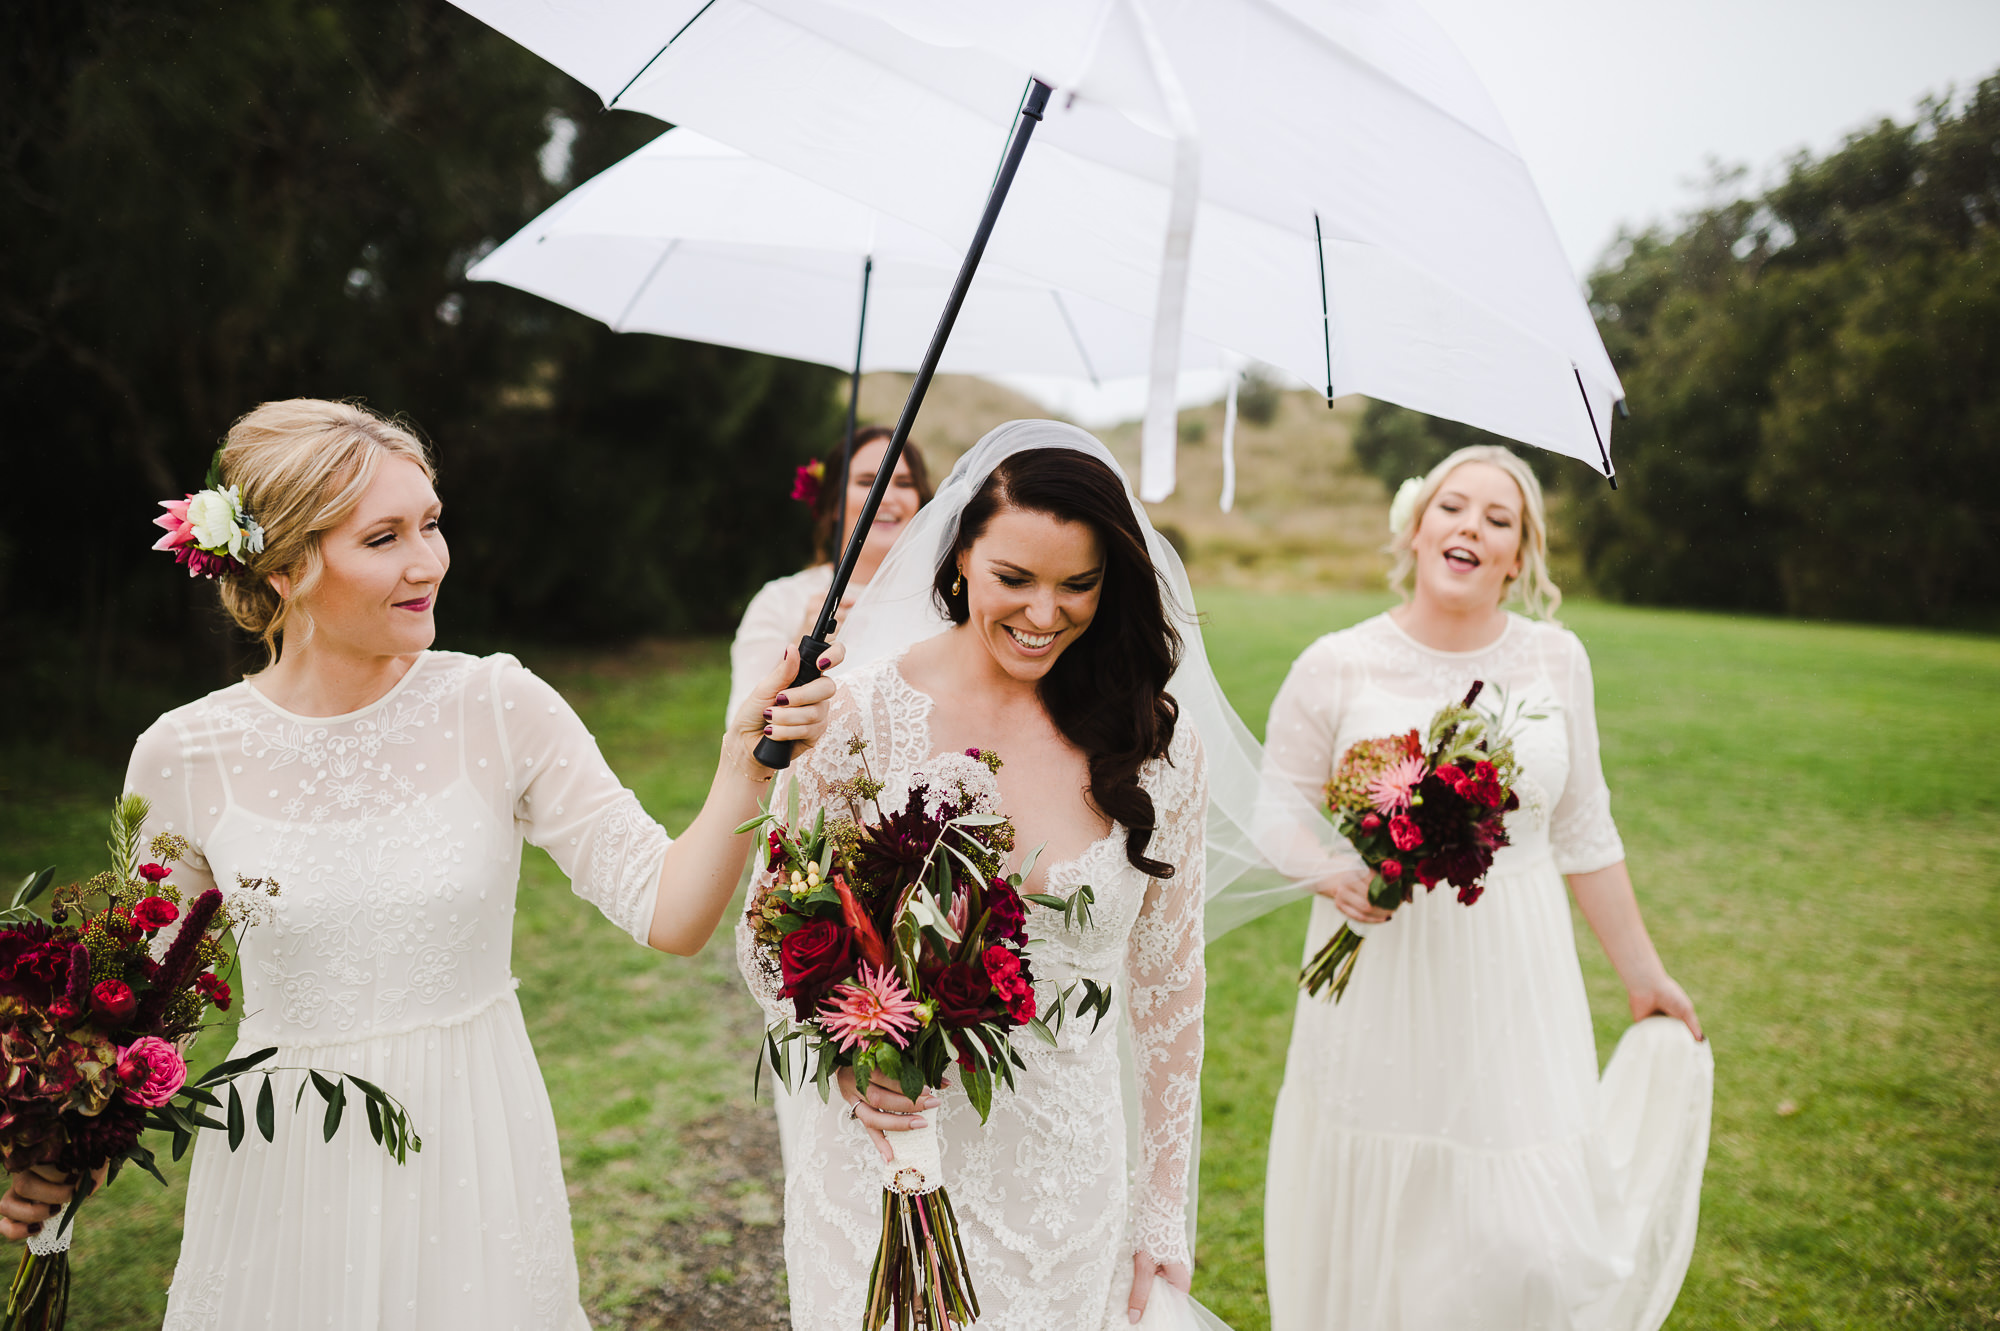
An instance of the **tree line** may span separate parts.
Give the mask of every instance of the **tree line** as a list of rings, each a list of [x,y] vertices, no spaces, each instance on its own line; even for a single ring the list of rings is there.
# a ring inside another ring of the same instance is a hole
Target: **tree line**
[[[1581,465],[1543,455],[1533,461],[1565,495],[1563,514],[1594,590],[1621,600],[1847,619],[1931,623],[1988,622],[2000,604],[2000,529],[1987,498],[2000,480],[2000,74],[1957,101],[1933,99],[1909,123],[1883,122],[1849,137],[1836,152],[1791,158],[1776,183],[1759,193],[1738,188],[1680,222],[1622,237],[1588,279],[1591,305],[1633,411],[1614,436],[1619,488],[1613,492]],[[1379,404],[1365,413],[1357,455],[1391,485],[1481,433]]]
[[[0,406],[7,474],[0,488],[0,690],[8,700],[0,735],[105,733],[125,743],[160,695],[183,700],[253,660],[221,624],[213,593],[149,550],[158,501],[197,488],[230,421],[262,400],[291,396],[353,397],[412,422],[436,449],[455,567],[439,605],[442,646],[531,638],[570,641],[722,629],[758,584],[797,565],[807,545],[805,514],[787,500],[792,466],[838,437],[837,375],[816,367],[649,336],[624,336],[519,291],[465,280],[466,266],[566,191],[662,130],[657,120],[601,109],[589,91],[442,0],[262,0],[253,6],[178,0],[13,0],[0,19]]]

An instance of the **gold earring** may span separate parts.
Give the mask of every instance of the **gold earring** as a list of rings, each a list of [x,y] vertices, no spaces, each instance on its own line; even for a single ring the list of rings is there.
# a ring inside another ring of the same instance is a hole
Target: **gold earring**
[[[963,593],[963,579],[961,570],[951,586],[951,594],[955,596],[959,595]]]

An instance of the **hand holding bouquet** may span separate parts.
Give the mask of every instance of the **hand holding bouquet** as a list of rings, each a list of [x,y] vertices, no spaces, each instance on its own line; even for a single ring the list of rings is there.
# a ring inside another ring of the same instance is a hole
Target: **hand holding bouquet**
[[[29,909],[54,883],[53,867],[29,876],[0,917],[0,1152],[10,1173],[56,1172],[79,1182],[59,1225],[30,1240],[0,1316],[0,1331],[62,1327],[68,1306],[70,1224],[101,1174],[110,1183],[128,1160],[166,1183],[141,1135],[151,1129],[171,1134],[173,1159],[180,1160],[201,1128],[226,1130],[232,1151],[246,1136],[246,1114],[236,1080],[270,1059],[275,1047],[226,1061],[191,1079],[184,1058],[211,1010],[228,1010],[234,995],[223,974],[232,955],[226,937],[268,917],[277,884],[243,879],[234,890],[209,889],[188,900],[172,879],[172,865],[188,852],[188,842],[172,833],[151,838],[142,864],[138,837],[149,811],[145,799],[128,795],[114,806],[110,846],[113,869],[54,892],[47,921]],[[310,1072],[310,1082],[328,1103],[323,1132],[329,1141],[340,1124],[349,1083],[364,1097],[373,1137],[401,1162],[407,1149],[421,1149],[400,1103],[360,1077]],[[255,1110],[256,1127],[268,1142],[274,1138],[273,1068],[265,1068]]]
[[[1368,900],[1385,911],[1412,900],[1416,883],[1431,891],[1440,881],[1454,885],[1462,905],[1477,902],[1496,851],[1509,843],[1503,817],[1520,805],[1514,789],[1519,771],[1503,718],[1473,710],[1484,683],[1475,681],[1462,703],[1444,706],[1431,721],[1425,738],[1416,732],[1355,742],[1340,758],[1326,792],[1330,815],[1373,872]],[[1347,987],[1364,936],[1346,923],[1301,972],[1300,986],[1315,995],[1330,984],[1336,1003]]]
[[[935,757],[913,776],[904,808],[885,815],[875,801],[883,786],[865,772],[836,787],[849,813],[829,821],[825,810],[801,833],[795,803],[785,824],[765,815],[744,829],[772,822],[765,855],[774,879],[748,910],[759,954],[796,1020],[766,1032],[769,1062],[790,1085],[807,1060],[824,1099],[837,1073],[850,1067],[863,1094],[874,1077],[895,1083],[912,1102],[943,1085],[953,1062],[982,1122],[989,1115],[996,1080],[1011,1086],[1021,1059],[1008,1042],[1011,1032],[1025,1027],[1053,1046],[1070,991],[1057,996],[1045,1020],[1039,1009],[1027,940],[1025,901],[1060,910],[1071,924],[1088,925],[1092,891],[1086,885],[1067,899],[1019,892],[1034,855],[1016,873],[1001,875],[1015,830],[999,810],[996,754],[974,750]],[[883,1232],[870,1282],[864,1325],[938,1330],[976,1320],[978,1309],[941,1173],[935,1120],[895,1136],[894,1160],[884,1166]],[[1083,980],[1078,1012],[1108,1013],[1110,994]]]

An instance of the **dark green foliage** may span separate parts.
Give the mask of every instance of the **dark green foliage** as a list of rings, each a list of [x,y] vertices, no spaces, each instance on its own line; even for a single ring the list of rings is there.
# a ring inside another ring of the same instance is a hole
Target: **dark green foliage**
[[[1423,475],[1450,454],[1462,448],[1478,445],[1512,446],[1508,439],[1466,424],[1417,412],[1387,402],[1370,400],[1354,436],[1354,457],[1364,469],[1381,479],[1391,493],[1408,477]],[[1545,487],[1553,485],[1563,460],[1534,449],[1517,449],[1535,468]]]
[[[1238,414],[1246,422],[1261,427],[1270,426],[1275,419],[1285,390],[1283,382],[1275,371],[1261,364],[1253,364],[1240,375],[1238,385]]]
[[[1824,159],[1795,158],[1784,180],[1762,196],[1706,208],[1671,236],[1656,231],[1628,239],[1591,279],[1593,306],[1636,413],[1617,435],[1621,488],[1616,494],[1580,486],[1572,516],[1591,578],[1604,591],[1634,600],[1849,618],[1935,622],[1988,613],[2000,603],[1994,524],[1982,515],[1981,496],[2000,480],[2000,76],[1955,107],[1933,103],[1914,125],[1878,124]]]
[[[563,192],[660,131],[647,117],[601,111],[587,90],[442,0],[336,0],[221,6],[190,0],[19,0],[0,20],[0,390],[8,481],[0,500],[0,623],[33,650],[7,654],[0,676],[18,723],[66,735],[108,726],[122,740],[157,706],[218,682],[246,656],[222,631],[212,592],[149,551],[155,502],[199,485],[210,453],[234,417],[263,400],[292,396],[358,397],[415,423],[436,445],[457,568],[440,602],[443,647],[498,635],[576,639],[722,628],[758,584],[804,558],[805,519],[784,501],[791,464],[821,448],[836,426],[831,371],[649,337],[623,336],[517,291],[464,281],[465,266]],[[578,127],[568,173],[546,180],[537,154],[564,119]]]

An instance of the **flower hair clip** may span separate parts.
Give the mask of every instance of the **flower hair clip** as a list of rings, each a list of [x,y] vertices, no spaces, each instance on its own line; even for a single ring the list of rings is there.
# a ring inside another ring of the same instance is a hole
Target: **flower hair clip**
[[[816,459],[798,466],[795,472],[791,498],[810,506],[815,505],[818,501],[826,469],[823,460]]]
[[[168,532],[151,548],[172,553],[176,561],[188,568],[190,578],[248,574],[244,556],[264,551],[264,530],[244,507],[238,485],[221,485],[218,465],[211,465],[208,487],[179,500],[159,501],[166,512],[155,519],[155,524]]]
[[[1418,501],[1425,482],[1423,477],[1413,477],[1404,480],[1399,487],[1391,503],[1389,514],[1389,525],[1392,536],[1401,533],[1414,517]]]

